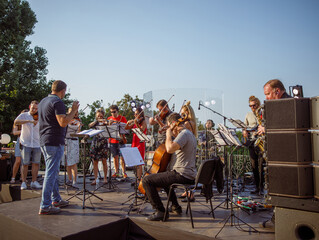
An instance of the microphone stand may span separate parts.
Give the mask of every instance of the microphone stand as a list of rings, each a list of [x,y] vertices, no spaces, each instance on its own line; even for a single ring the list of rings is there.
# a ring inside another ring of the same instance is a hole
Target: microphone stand
[[[226,168],[225,168],[226,186],[226,199],[217,206],[214,209],[214,210],[220,206],[221,204],[225,203],[226,205],[226,209],[229,209],[229,204],[231,201],[231,199],[229,197],[229,180],[228,182],[229,174],[229,170],[227,166],[228,166],[227,161],[227,159],[226,146],[223,146],[223,153],[224,161]],[[205,108],[222,117],[223,119],[224,125],[226,128],[226,119],[229,120],[227,117],[221,114],[206,106],[201,103],[201,101],[200,100],[198,109],[200,110],[200,106],[201,106]]]

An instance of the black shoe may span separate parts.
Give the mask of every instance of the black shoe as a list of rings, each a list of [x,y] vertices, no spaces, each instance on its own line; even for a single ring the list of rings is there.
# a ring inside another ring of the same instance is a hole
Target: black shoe
[[[169,207],[168,211],[172,213],[174,213],[180,215],[182,214],[182,207],[180,205],[174,206],[176,205],[173,205]]]
[[[195,201],[195,197],[194,196],[189,198],[189,202],[194,202]],[[180,201],[184,202],[187,202],[187,198],[186,198]]]
[[[148,217],[147,218],[148,221],[163,221],[163,217],[164,219],[165,212],[162,212],[157,210],[157,211],[153,213],[153,214]],[[166,219],[170,218],[169,217],[168,215]]]

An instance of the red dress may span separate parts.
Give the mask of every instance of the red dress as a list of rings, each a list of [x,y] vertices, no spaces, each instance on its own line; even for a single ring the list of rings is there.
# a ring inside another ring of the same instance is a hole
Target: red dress
[[[140,142],[140,140],[136,134],[134,132],[133,134],[132,143],[131,147],[137,147],[144,161],[145,153],[145,142]],[[146,134],[147,129],[145,129],[143,133]],[[137,128],[138,127],[134,124],[133,128]]]

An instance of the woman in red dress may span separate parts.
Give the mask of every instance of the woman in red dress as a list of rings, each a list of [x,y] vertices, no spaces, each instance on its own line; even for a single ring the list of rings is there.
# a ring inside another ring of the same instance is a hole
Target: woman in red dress
[[[126,126],[125,129],[139,128],[145,135],[147,130],[147,125],[145,119],[143,110],[141,108],[137,108],[134,114],[135,115],[135,119],[131,120],[128,121]],[[137,147],[144,161],[145,153],[145,142],[141,142],[141,141],[135,133],[133,133],[132,145],[131,146],[133,147]],[[137,168],[137,175],[138,181],[140,181],[142,174],[142,165],[139,165]]]

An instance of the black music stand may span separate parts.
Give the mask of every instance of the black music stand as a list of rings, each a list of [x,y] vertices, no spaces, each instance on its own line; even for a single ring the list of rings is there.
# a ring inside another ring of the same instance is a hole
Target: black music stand
[[[101,138],[102,137],[108,138],[106,139],[113,138],[119,140],[120,140],[119,130],[115,123],[111,125],[96,126],[96,127],[98,130],[102,130],[101,134]],[[110,191],[114,191],[116,189],[118,189],[118,187],[113,183],[111,175],[112,175],[111,164],[111,154],[109,150],[108,163],[108,173],[108,182],[100,185],[95,188],[94,192],[98,190],[103,187],[108,187],[106,188]]]
[[[132,147],[134,148],[121,148],[120,150],[125,160],[125,162],[126,166],[130,167],[134,167],[135,178],[134,193],[127,197],[130,198],[126,201],[121,204],[123,205],[132,200],[132,204],[131,202],[128,212],[128,216],[131,211],[136,211],[137,209],[137,199],[139,199],[139,197],[137,191],[138,188],[137,183],[137,166],[143,165],[144,164],[144,160],[141,155],[137,147]],[[135,205],[135,209],[134,207]]]
[[[239,140],[236,136],[235,132],[236,131],[227,129],[224,125],[220,124],[219,125],[219,131],[229,146],[234,147],[230,155],[230,163],[229,161],[230,169],[230,200],[229,198],[224,201],[230,201],[230,214],[223,220],[221,222],[225,221],[224,224],[215,236],[215,239],[223,229],[228,221],[230,220],[231,226],[234,226],[234,218],[238,220],[238,225],[240,221],[241,222],[249,227],[249,232],[256,232],[254,233],[260,232],[254,228],[250,225],[235,215],[233,205],[232,198],[233,200],[233,181],[232,172],[233,154],[236,149],[241,146],[241,142]],[[214,210],[219,206],[221,205],[218,205]]]
[[[71,198],[75,197],[81,200],[82,200],[83,204],[82,209],[86,208],[85,203],[86,200],[89,199],[92,206],[93,207],[86,207],[94,209],[93,205],[90,198],[93,196],[97,198],[102,201],[103,201],[103,199],[99,197],[92,192],[86,189],[86,149],[87,139],[96,135],[102,132],[102,130],[85,130],[79,133],[71,134],[71,137],[75,137],[82,138],[83,146],[83,158],[82,162],[83,166],[83,188],[82,190],[75,193],[74,195],[67,199],[68,200],[73,199]],[[80,195],[82,194],[84,194],[83,195],[82,199],[77,196]]]

